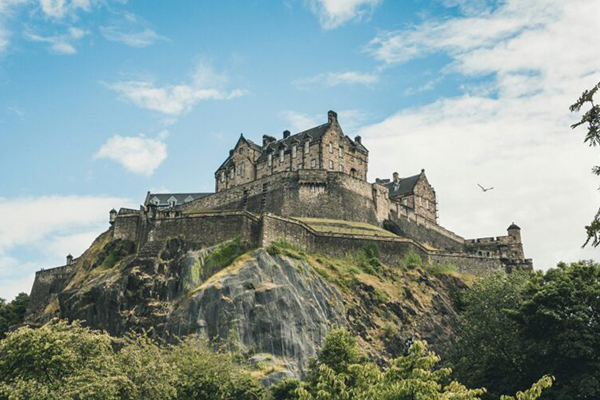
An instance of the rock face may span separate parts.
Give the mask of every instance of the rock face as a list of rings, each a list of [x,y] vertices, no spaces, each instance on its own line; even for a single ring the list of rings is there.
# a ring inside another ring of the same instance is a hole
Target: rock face
[[[353,259],[332,259],[322,255],[308,255],[299,250],[248,249],[243,243],[233,241],[207,248],[177,239],[147,243],[137,254],[127,241],[113,240],[110,231],[100,237],[77,261],[72,274],[66,277],[58,292],[46,297],[47,305],[41,299],[27,316],[30,323],[42,323],[53,317],[84,320],[89,326],[105,330],[114,335],[121,335],[132,329],[149,331],[152,335],[170,340],[189,335],[196,335],[212,342],[234,347],[257,363],[267,360],[272,364],[271,374],[264,379],[271,382],[285,376],[302,377],[306,371],[309,359],[315,355],[328,329],[342,325],[357,333],[365,350],[381,362],[402,352],[406,339],[415,337],[428,340],[435,351],[442,352],[456,329],[457,317],[452,296],[465,285],[461,279],[451,276],[431,276],[420,269],[400,271],[383,269],[376,276],[353,265]]]

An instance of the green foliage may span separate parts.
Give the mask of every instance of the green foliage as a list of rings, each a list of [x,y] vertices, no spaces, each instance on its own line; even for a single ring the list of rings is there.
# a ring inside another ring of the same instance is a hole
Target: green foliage
[[[0,400],[83,399],[101,400],[124,399],[130,400],[195,399],[205,400],[266,399],[267,392],[258,382],[232,362],[230,355],[211,352],[203,342],[188,340],[173,346],[161,345],[143,334],[131,334],[121,339],[111,337],[107,334],[85,328],[76,322],[70,325],[63,321],[54,321],[38,329],[22,328],[9,334],[0,344]]]
[[[556,383],[549,392],[550,397],[564,400],[577,399],[600,399],[600,274],[600,266],[588,260],[570,264],[559,264],[558,268],[529,275],[512,274],[506,277],[497,276],[486,279],[465,293],[462,320],[462,330],[451,358],[456,378],[468,384],[477,385],[485,384],[490,391],[490,398],[497,399],[501,392],[513,392],[528,386],[542,375],[556,376]]]
[[[458,272],[458,270],[456,266],[452,264],[445,264],[429,263],[425,266],[425,270],[432,275],[436,276],[445,275],[449,275],[454,274]]]
[[[296,385],[295,395],[286,398],[304,400],[477,400],[484,393],[485,389],[469,389],[456,381],[449,380],[452,371],[448,368],[435,368],[440,360],[438,356],[427,350],[426,343],[417,341],[409,349],[407,354],[391,361],[389,366],[382,369],[365,358],[358,350],[356,340],[347,332],[342,329],[330,331],[316,361],[311,364],[310,379],[303,385],[297,382],[273,389],[272,394],[278,393],[276,399],[285,399],[284,395],[290,392],[290,388]],[[516,400],[534,400],[539,398],[543,389],[550,387],[552,380],[548,377],[544,377],[528,390],[517,394]],[[503,400],[513,400],[513,397],[504,397]]]
[[[214,399],[225,400],[246,400],[265,399],[268,392],[254,379],[233,363],[230,356],[225,353],[216,353],[211,351],[203,344],[193,340],[187,340],[172,349],[169,359],[171,364],[178,372],[178,378],[175,384],[177,395],[177,400],[210,400]]]
[[[301,246],[294,244],[289,242],[284,239],[278,239],[280,240],[273,241],[266,249],[267,252],[272,255],[282,255],[290,257],[296,259],[305,259],[306,255],[304,251]]]
[[[594,147],[600,145],[600,105],[594,103],[594,97],[600,88],[600,82],[589,90],[584,91],[578,100],[570,106],[570,112],[579,112],[581,108],[589,104],[589,109],[583,115],[580,121],[571,126],[573,129],[581,125],[587,125],[587,132],[584,141]],[[587,239],[583,246],[585,247],[591,239],[593,247],[597,247],[600,243],[600,208],[589,225],[585,227],[587,235]],[[600,166],[593,166],[592,171],[595,175],[600,175]]]
[[[422,259],[417,253],[411,250],[404,254],[402,258],[398,260],[399,267],[405,270],[417,269],[422,267]]]
[[[519,337],[517,324],[512,317],[510,311],[516,309],[522,301],[524,289],[528,281],[528,275],[524,273],[509,274],[499,273],[480,281],[477,281],[471,289],[462,292],[459,300],[463,311],[461,315],[461,331],[450,356],[455,375],[460,381],[470,386],[486,386],[490,393],[484,397],[497,399],[501,393],[514,392],[528,385],[524,372],[523,358],[524,346]]]
[[[250,246],[247,244],[242,242],[239,237],[233,240],[223,243],[216,248],[208,255],[204,261],[204,273],[205,278],[210,276],[216,272],[228,266],[238,257],[250,250]]]
[[[297,393],[298,389],[304,387],[302,381],[295,379],[284,379],[271,386],[270,389],[272,400],[298,400],[299,398]]]
[[[378,246],[374,243],[369,243],[364,246],[361,252],[356,255],[356,261],[360,269],[364,272],[373,275],[377,276],[381,274],[383,270],[383,266],[380,260],[380,251]]]
[[[116,264],[131,254],[135,253],[135,243],[129,240],[117,239],[105,245],[98,257],[96,262],[93,267],[99,270],[105,270],[113,268]]]
[[[11,302],[7,304],[4,299],[0,298],[0,339],[3,339],[11,326],[17,326],[23,322],[25,314],[29,301],[29,296],[25,293],[20,293]]]

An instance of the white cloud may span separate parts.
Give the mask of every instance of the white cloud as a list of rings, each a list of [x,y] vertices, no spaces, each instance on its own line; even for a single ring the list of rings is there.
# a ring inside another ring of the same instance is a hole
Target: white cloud
[[[111,21],[110,25],[99,27],[102,34],[107,40],[121,42],[132,47],[146,47],[160,40],[167,40],[158,34],[148,26],[147,22],[131,13],[124,13],[122,18]]]
[[[173,116],[177,116],[184,112],[191,110],[198,102],[210,100],[227,100],[239,97],[245,94],[244,90],[239,89],[227,90],[223,88],[229,79],[223,74],[219,74],[206,64],[200,63],[197,68],[189,84],[167,85],[160,87],[149,81],[125,81],[107,85],[113,90],[117,92],[126,100],[138,106]]]
[[[382,0],[306,0],[313,13],[318,16],[320,23],[323,28],[328,30],[337,28],[347,22],[354,20],[361,20],[366,17],[368,17],[373,10]]]
[[[583,130],[572,132],[569,126],[577,117],[569,114],[568,107],[582,92],[600,80],[600,53],[597,49],[596,29],[600,3],[591,1],[509,0],[494,10],[470,11],[469,15],[439,22],[427,22],[410,30],[381,35],[374,42],[373,55],[384,62],[393,64],[434,51],[443,52],[452,57],[451,69],[465,76],[492,75],[485,83],[466,85],[463,95],[396,113],[380,123],[364,128],[362,132],[374,158],[369,169],[374,176],[384,176],[397,169],[404,176],[415,174],[424,167],[439,196],[441,223],[467,237],[500,235],[513,220],[522,227],[526,253],[533,258],[537,267],[547,268],[562,260],[597,257],[595,251],[579,249],[585,239],[584,225],[588,224],[600,203],[597,179],[589,173],[591,166],[597,164],[597,153],[582,143]],[[496,188],[483,194],[476,183]]]
[[[281,114],[289,125],[289,130],[293,132],[299,132],[310,128],[318,125],[323,122],[319,120],[316,116],[312,116],[302,113],[294,111],[289,110],[287,111],[283,111]]]
[[[41,11],[48,17],[56,19],[61,19],[66,16],[71,14],[71,15],[80,10],[87,12],[91,11],[94,1],[90,0],[39,0]]]
[[[41,268],[49,268],[64,264],[66,255],[70,253],[77,257],[90,245],[95,237],[108,228],[108,212],[111,208],[130,207],[136,205],[131,200],[113,197],[71,196],[43,196],[35,197],[0,198],[3,206],[0,210],[0,218],[3,222],[0,226],[0,296],[9,300],[21,291],[29,293],[35,271]],[[21,254],[36,254],[33,258],[29,255],[23,256]]]
[[[26,33],[26,35],[31,41],[46,43],[50,45],[50,49],[53,53],[67,55],[75,54],[77,51],[74,46],[74,42],[78,41],[88,34],[90,33],[77,27],[70,27],[67,33],[59,35],[49,36],[43,36],[32,33]]]
[[[310,78],[301,79],[294,82],[297,88],[301,88],[310,87],[316,85],[322,86],[323,85],[329,86],[348,85],[356,84],[367,85],[371,85],[377,83],[379,80],[379,75],[370,73],[365,73],[354,71],[343,72],[335,73],[331,72],[327,73],[323,73]]]
[[[143,134],[136,137],[125,137],[117,135],[110,138],[99,150],[94,157],[96,159],[109,159],[117,162],[131,172],[137,174],[150,176],[167,157],[167,145],[160,139],[164,137],[164,131],[159,139],[146,138]]]
[[[6,26],[7,20],[14,14],[16,7],[22,4],[24,4],[29,0],[0,0],[0,54],[2,54],[10,44],[10,39],[11,33]]]

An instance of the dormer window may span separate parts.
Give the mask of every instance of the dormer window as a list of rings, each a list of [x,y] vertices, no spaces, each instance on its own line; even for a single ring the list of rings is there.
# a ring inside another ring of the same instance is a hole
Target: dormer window
[[[151,203],[158,206],[160,204],[160,200],[156,197],[154,197],[151,199]]]
[[[284,162],[285,156],[285,151],[282,147],[282,149],[280,149],[280,154],[279,159],[280,163]]]
[[[292,147],[292,153],[291,151],[292,157],[292,158],[296,158],[297,156],[297,146],[295,143]]]
[[[267,158],[267,164],[269,167],[272,166],[272,153],[268,153]]]
[[[186,203],[190,202],[194,200],[192,196],[191,195],[187,197],[186,198],[184,202]]]
[[[222,171],[221,174],[221,180],[222,184],[224,181],[225,183],[226,175],[225,171]]]
[[[304,154],[309,154],[310,142],[307,140],[304,144]]]
[[[169,201],[167,201],[170,207],[174,207],[177,203],[177,199],[173,196],[172,196],[167,200]]]

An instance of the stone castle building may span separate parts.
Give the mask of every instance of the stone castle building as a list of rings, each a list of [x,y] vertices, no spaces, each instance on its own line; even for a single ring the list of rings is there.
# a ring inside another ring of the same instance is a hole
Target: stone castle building
[[[472,239],[467,239],[439,225],[436,193],[423,170],[418,174],[404,178],[393,172],[391,179],[377,179],[372,183],[367,181],[369,152],[358,135],[353,140],[344,134],[335,112],[329,110],[326,123],[293,135],[286,130],[280,139],[265,135],[261,146],[241,135],[225,160],[215,172],[215,193],[148,193],[139,210],[122,208],[110,211],[110,221],[113,238],[133,241],[139,254],[152,252],[168,239],[177,237],[199,248],[238,238],[255,246],[266,246],[273,241],[283,239],[313,251],[339,255],[362,250],[367,243],[376,243],[385,262],[394,265],[409,251],[417,252],[424,262],[452,264],[462,271],[482,276],[496,270],[532,269],[532,260],[525,258],[520,229],[514,222],[507,228],[507,235]],[[37,272],[34,292],[44,292],[35,286],[52,288],[76,264],[71,256],[66,266]]]

